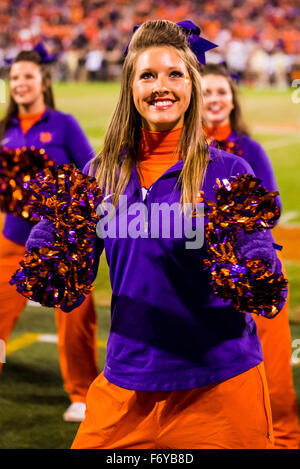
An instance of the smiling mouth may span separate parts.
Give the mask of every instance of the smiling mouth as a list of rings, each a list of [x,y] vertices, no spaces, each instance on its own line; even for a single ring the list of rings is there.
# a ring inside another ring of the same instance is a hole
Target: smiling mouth
[[[27,90],[23,90],[21,91],[16,91],[16,96],[22,97],[26,95],[26,93],[27,95],[29,91]]]
[[[169,99],[161,99],[152,101],[149,102],[150,106],[152,106],[156,109],[168,109],[173,106],[173,104],[176,102]]]
[[[222,106],[218,105],[212,105],[214,106],[209,106],[208,109],[210,112],[216,113],[221,111],[222,110]]]

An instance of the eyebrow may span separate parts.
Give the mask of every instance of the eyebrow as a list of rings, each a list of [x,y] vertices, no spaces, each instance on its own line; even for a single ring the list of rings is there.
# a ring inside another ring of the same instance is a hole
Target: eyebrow
[[[21,73],[24,75],[30,74],[34,73],[30,70],[29,72],[29,70],[25,72],[17,72],[10,73],[10,76],[15,76],[20,74]]]
[[[179,66],[181,65],[177,65],[175,66],[171,66],[166,69],[169,71],[177,69],[181,69],[182,70],[184,68],[183,65]],[[140,69],[139,72],[151,71],[155,70],[156,67],[147,67]]]
[[[215,87],[216,91],[225,91],[223,90],[227,91],[228,90],[224,87],[217,87],[216,89]],[[206,91],[210,91],[214,89],[214,88],[208,87],[210,86],[206,87],[202,86],[202,89]]]

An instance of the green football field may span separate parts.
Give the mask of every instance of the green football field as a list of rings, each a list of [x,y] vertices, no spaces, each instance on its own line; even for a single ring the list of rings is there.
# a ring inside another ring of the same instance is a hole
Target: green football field
[[[67,394],[63,391],[58,362],[57,347],[55,343],[56,332],[53,309],[33,306],[27,306],[13,332],[7,350],[6,363],[0,379],[0,448],[69,448],[79,425],[63,422],[62,415],[69,403]],[[300,207],[298,194],[300,171],[300,104],[292,103],[292,90],[285,91],[241,89],[241,96],[244,106],[246,120],[254,137],[263,144],[273,163],[283,202],[282,224],[292,227],[300,233]],[[118,96],[119,85],[115,83],[62,83],[55,85],[56,104],[59,109],[73,114],[80,122],[96,151],[100,151],[105,130]],[[95,298],[97,305],[99,329],[99,369],[103,369],[105,358],[105,344],[109,328],[110,287],[106,262],[103,257],[95,286]],[[300,339],[300,258],[296,256],[285,263],[290,284],[290,315],[293,340]],[[293,370],[297,396],[300,404],[300,365],[294,365]],[[3,114],[3,106],[0,113]]]

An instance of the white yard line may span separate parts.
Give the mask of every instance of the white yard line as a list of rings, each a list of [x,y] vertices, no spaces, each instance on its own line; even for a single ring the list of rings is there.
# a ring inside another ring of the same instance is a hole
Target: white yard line
[[[294,225],[293,224],[289,224],[291,221],[298,218],[300,214],[300,211],[289,211],[282,214],[279,221],[279,226],[283,227],[284,228],[300,228],[300,224],[299,223]]]
[[[294,139],[290,138],[285,138],[281,139],[269,141],[268,141],[262,144],[263,148],[266,150],[270,150],[274,149],[287,147],[293,145],[300,145],[300,139],[298,138]]]

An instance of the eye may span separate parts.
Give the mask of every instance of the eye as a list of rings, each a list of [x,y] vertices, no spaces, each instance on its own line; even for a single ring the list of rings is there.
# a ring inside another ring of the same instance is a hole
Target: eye
[[[179,71],[175,70],[176,71],[172,71],[170,74],[171,77],[180,78],[178,77],[183,77],[183,73]]]
[[[151,72],[145,72],[140,75],[140,79],[146,79],[146,80],[150,78],[153,78],[153,73]]]

